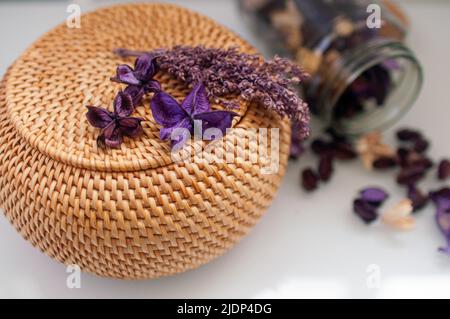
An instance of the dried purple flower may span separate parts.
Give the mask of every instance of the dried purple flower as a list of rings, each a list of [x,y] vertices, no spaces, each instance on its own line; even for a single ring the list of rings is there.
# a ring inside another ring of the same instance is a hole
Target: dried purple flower
[[[325,182],[330,180],[331,176],[333,172],[333,158],[331,155],[327,154],[328,155],[323,155],[320,159],[318,169],[318,173],[321,180]]]
[[[416,185],[410,185],[408,186],[407,197],[411,200],[412,204],[414,213],[415,212],[425,207],[428,202],[429,198],[429,197],[422,192]]]
[[[389,196],[386,191],[380,188],[376,187],[370,187],[362,190],[360,193],[361,198],[360,199],[373,205],[377,207],[381,205]]]
[[[437,191],[430,193],[430,198],[434,203],[436,207],[436,221],[441,232],[446,239],[446,247],[439,248],[439,251],[444,253],[450,256],[450,188],[444,188]]]
[[[231,127],[233,117],[237,115],[236,113],[227,111],[211,111],[209,102],[204,85],[199,82],[192,90],[180,105],[171,95],[161,91],[155,94],[151,101],[151,108],[153,116],[156,122],[162,126],[160,133],[160,138],[164,140],[171,138],[172,132],[176,129],[184,129],[192,135],[194,132],[194,121],[202,121],[202,136],[207,129],[214,128],[219,129],[224,137],[227,128]],[[172,146],[186,142],[187,134],[185,134],[172,141]]]
[[[103,108],[92,106],[88,106],[88,111],[86,115],[89,122],[92,126],[102,129],[102,132],[97,139],[97,143],[99,147],[107,146],[113,148],[119,147],[122,142],[123,136],[127,136],[132,138],[136,137],[142,133],[141,118],[130,117],[134,109],[132,98],[130,95],[120,90],[114,101],[114,112],[111,112]]]
[[[310,168],[307,169],[305,169],[302,173],[302,182],[303,188],[307,191],[312,191],[318,188],[319,178],[315,172]]]
[[[183,46],[176,46],[171,49],[160,49],[147,53],[156,58],[159,68],[187,84],[203,83],[207,89],[208,97],[215,102],[232,108],[238,106],[237,101],[223,100],[231,96],[238,97],[245,101],[259,103],[266,108],[275,111],[281,115],[291,118],[299,123],[299,137],[303,139],[309,134],[309,110],[307,104],[291,89],[292,85],[300,84],[308,75],[294,63],[286,59],[276,57],[269,61],[264,61],[260,56],[247,54],[239,52],[237,48],[223,49]],[[142,54],[142,52],[134,52],[120,49],[115,51],[122,56]]]
[[[142,54],[136,59],[134,69],[129,66],[124,64],[117,67],[116,74],[117,75],[110,80],[120,83],[129,84],[125,91],[127,93],[132,97],[134,105],[137,106],[141,101],[144,95],[150,92],[158,92],[161,88],[159,82],[153,79],[153,78],[158,71],[156,60],[148,54]]]
[[[356,214],[366,223],[368,224],[373,222],[378,218],[378,214],[375,206],[361,199],[355,199],[353,203],[353,209]]]
[[[443,159],[439,164],[438,169],[438,173],[437,173],[439,181],[440,180],[444,180],[450,177],[450,161],[446,159]]]

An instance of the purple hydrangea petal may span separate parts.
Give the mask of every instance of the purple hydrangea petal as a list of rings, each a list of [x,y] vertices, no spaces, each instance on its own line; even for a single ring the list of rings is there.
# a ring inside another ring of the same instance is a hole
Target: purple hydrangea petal
[[[153,116],[156,122],[161,125],[165,127],[170,127],[174,126],[181,121],[190,116],[184,111],[176,100],[168,94],[164,92],[159,92],[153,96],[150,104]]]
[[[193,128],[191,120],[189,118],[185,118],[176,125],[172,127],[164,127],[160,129],[160,139],[162,140],[166,140],[171,138],[171,135],[174,130],[178,128],[182,128],[187,129],[191,134],[193,129]]]
[[[385,201],[389,196],[383,189],[375,187],[371,187],[369,188],[363,189],[360,193],[361,199],[366,202],[374,204],[379,205]]]
[[[140,82],[136,77],[133,70],[130,66],[126,65],[119,65],[117,68],[116,72],[116,76],[112,79],[113,81],[127,84],[132,85],[136,85],[140,84]]]
[[[415,211],[417,211],[425,207],[428,202],[429,199],[427,195],[426,195],[419,189],[414,185],[409,185],[408,188],[407,197],[411,200],[414,212]]]
[[[238,115],[236,113],[228,111],[210,111],[212,112],[207,112],[195,114],[193,117],[194,120],[198,120],[202,121],[202,134],[208,129],[212,128],[216,128],[220,130],[223,136],[225,135],[226,129],[231,127],[233,118]]]
[[[443,188],[437,191],[431,192],[430,192],[429,196],[437,208],[438,211],[450,211],[450,188]]]
[[[446,238],[448,241],[450,238],[450,213],[448,209],[446,209],[438,207],[436,213],[436,220],[439,227],[442,233]]]
[[[445,246],[447,247],[442,247],[438,248],[438,251],[447,255],[450,256],[450,246]]]
[[[118,120],[118,125],[123,135],[133,138],[139,136],[143,131],[141,124],[141,122],[144,120],[140,118],[130,117],[125,117],[127,118],[122,118]]]
[[[186,142],[190,139],[191,135],[190,129],[186,129],[181,127],[175,131],[175,129],[172,131],[178,133],[172,139],[172,135],[171,137],[171,142],[172,150],[175,152],[183,147]]]
[[[182,103],[182,108],[189,114],[193,115],[210,111],[210,104],[206,92],[204,85],[199,82],[192,90]]]
[[[106,146],[113,148],[117,148],[121,145],[122,141],[122,136],[121,131],[119,127],[117,127],[116,123],[113,122],[107,126],[103,131]]]
[[[354,199],[353,207],[354,211],[364,222],[368,224],[374,222],[378,217],[378,215],[376,211],[376,207],[365,201],[361,199],[356,199],[355,201]]]
[[[124,93],[128,94],[131,96],[133,103],[133,104],[135,107],[141,104],[143,96],[145,95],[145,90],[142,86],[136,85],[130,85],[125,88]]]
[[[150,92],[157,93],[161,91],[161,86],[159,82],[155,80],[151,80],[147,82],[145,86],[145,90],[146,92]]]
[[[98,107],[92,106],[88,106],[88,112],[86,116],[88,120],[91,125],[97,128],[104,128],[110,124],[112,122],[113,118],[113,114],[105,109]]]
[[[143,54],[136,59],[135,63],[134,74],[137,79],[143,82],[145,82],[151,79],[155,74],[157,70],[156,64],[154,59],[148,54]]]
[[[127,117],[131,115],[133,113],[134,109],[133,100],[131,96],[123,91],[120,91],[116,96],[114,102],[114,111],[117,116],[122,117]]]

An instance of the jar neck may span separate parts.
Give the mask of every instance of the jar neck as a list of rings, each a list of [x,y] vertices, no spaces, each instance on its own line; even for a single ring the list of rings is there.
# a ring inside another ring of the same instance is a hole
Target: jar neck
[[[316,105],[318,115],[337,131],[347,135],[360,135],[371,131],[383,129],[393,124],[408,111],[416,99],[422,85],[422,70],[420,65],[411,50],[399,41],[387,39],[374,39],[356,49],[347,52],[329,66],[329,71],[321,87]],[[353,82],[357,79],[366,71],[386,61],[396,61],[400,68],[392,82],[388,95],[382,106],[373,110],[367,111],[350,118],[336,118],[334,110],[340,98]]]

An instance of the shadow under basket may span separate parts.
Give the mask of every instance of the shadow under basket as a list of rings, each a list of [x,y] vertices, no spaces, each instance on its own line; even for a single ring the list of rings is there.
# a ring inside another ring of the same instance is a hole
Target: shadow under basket
[[[72,29],[63,24],[48,32],[28,49],[7,71],[0,88],[0,203],[6,216],[23,237],[48,255],[65,264],[75,264],[85,271],[103,276],[127,279],[153,278],[182,272],[202,265],[227,251],[253,227],[270,204],[285,172],[289,150],[290,130],[288,121],[254,104],[242,104],[233,123],[234,130],[226,136],[235,154],[249,153],[245,140],[259,128],[279,128],[280,144],[275,148],[279,155],[279,169],[271,174],[263,174],[263,164],[243,157],[228,163],[199,160],[205,141],[190,141],[185,149],[194,153],[192,161],[176,162],[172,160],[169,143],[159,140],[159,127],[152,118],[148,100],[136,110],[135,115],[144,118],[144,134],[135,140],[126,139],[119,149],[100,150],[96,144],[97,129],[90,126],[86,119],[86,105],[111,106],[115,95],[122,85],[109,81],[119,63],[133,64],[133,59],[124,59],[113,54],[113,49],[120,47],[138,50],[149,50],[184,45],[224,48],[236,46],[245,53],[257,53],[254,49],[232,32],[201,15],[173,5],[141,4],[113,6],[81,16],[81,28]],[[179,99],[187,95],[190,88],[162,73],[158,78],[164,90]],[[213,105],[212,109],[220,109],[220,105]]]

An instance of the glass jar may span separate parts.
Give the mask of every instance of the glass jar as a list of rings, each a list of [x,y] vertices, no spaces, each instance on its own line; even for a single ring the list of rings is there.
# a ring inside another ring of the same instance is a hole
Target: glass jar
[[[270,47],[270,52],[293,58],[312,75],[304,86],[304,96],[310,105],[311,111],[322,119],[339,133],[350,135],[356,135],[385,128],[399,119],[409,109],[416,99],[422,86],[422,69],[414,54],[404,43],[409,22],[403,13],[391,1],[363,0],[240,0],[241,7],[258,35],[262,35]]]

